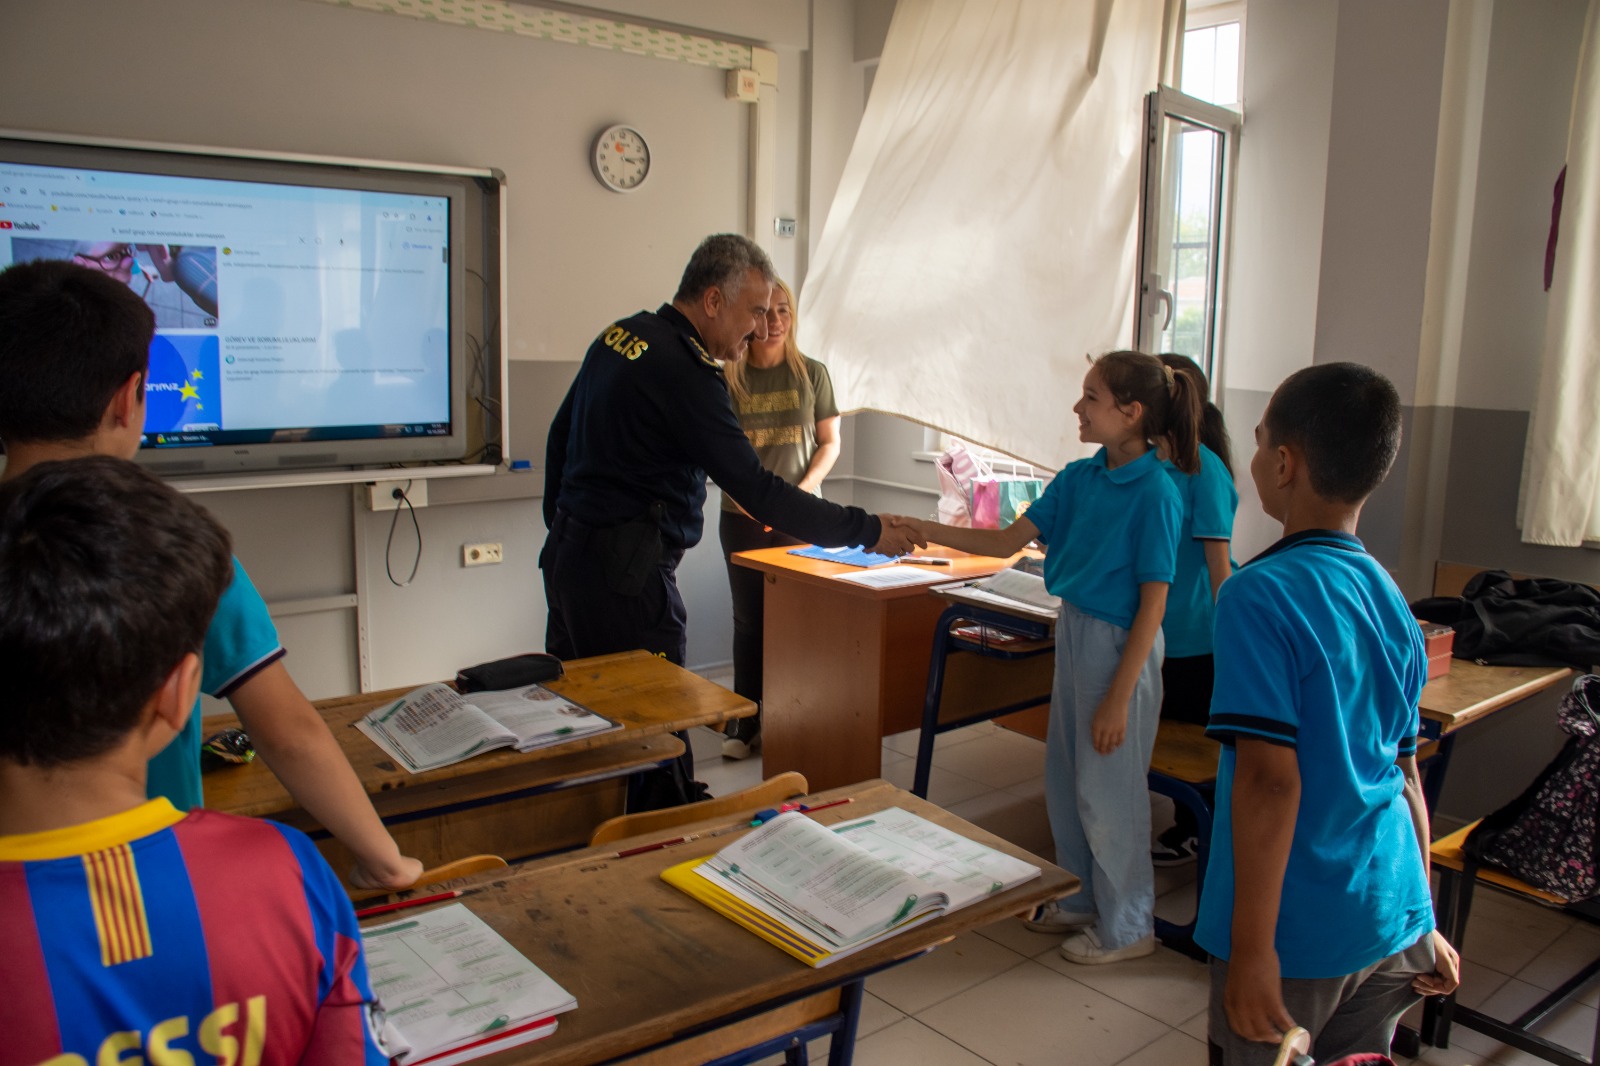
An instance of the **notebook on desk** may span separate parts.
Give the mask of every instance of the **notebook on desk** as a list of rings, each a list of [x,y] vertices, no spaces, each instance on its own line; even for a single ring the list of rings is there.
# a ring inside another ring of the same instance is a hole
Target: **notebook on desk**
[[[893,562],[896,556],[871,552],[859,546],[853,547],[838,547],[832,548],[812,545],[790,549],[789,554],[797,556],[859,567],[871,567]]]

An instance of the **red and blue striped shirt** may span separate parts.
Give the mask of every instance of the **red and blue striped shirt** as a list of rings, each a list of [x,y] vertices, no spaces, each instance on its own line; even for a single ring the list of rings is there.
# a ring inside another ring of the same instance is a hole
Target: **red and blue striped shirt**
[[[225,1063],[231,1066],[383,1064],[389,1062],[374,1033],[378,1019],[351,904],[329,868],[303,833],[272,823],[201,810],[180,814],[163,798],[109,818],[66,829],[0,838],[0,1066],[69,1065],[114,1061]]]

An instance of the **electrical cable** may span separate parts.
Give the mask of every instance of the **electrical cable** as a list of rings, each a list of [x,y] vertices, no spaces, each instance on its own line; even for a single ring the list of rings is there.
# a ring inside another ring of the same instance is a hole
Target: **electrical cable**
[[[423,545],[421,532],[415,508],[409,498],[409,490],[413,482],[409,479],[403,488],[397,487],[392,491],[392,498],[398,502],[394,509],[385,549],[385,566],[386,574],[390,582],[397,587],[408,587],[415,578],[419,568]],[[392,557],[393,542],[400,512],[399,503],[403,503],[410,513],[417,539],[417,548],[411,572],[404,582],[395,579],[392,567]]]

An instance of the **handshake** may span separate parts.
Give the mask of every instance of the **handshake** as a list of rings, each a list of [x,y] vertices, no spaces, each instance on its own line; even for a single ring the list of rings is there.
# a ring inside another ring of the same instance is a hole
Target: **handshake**
[[[880,537],[871,550],[880,554],[898,556],[927,546],[930,539],[929,530],[938,528],[936,524],[901,515],[881,514],[879,518],[882,526]]]

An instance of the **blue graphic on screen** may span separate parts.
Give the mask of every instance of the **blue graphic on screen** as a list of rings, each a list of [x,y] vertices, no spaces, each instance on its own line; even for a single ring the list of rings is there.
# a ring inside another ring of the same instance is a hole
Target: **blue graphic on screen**
[[[221,384],[218,336],[213,335],[157,335],[151,343],[146,397],[147,407],[145,432],[151,435],[221,427],[222,423]]]

